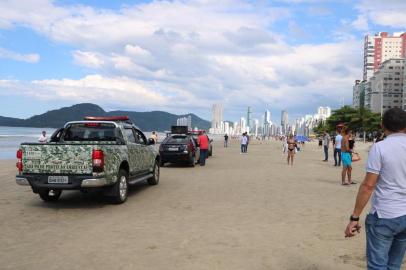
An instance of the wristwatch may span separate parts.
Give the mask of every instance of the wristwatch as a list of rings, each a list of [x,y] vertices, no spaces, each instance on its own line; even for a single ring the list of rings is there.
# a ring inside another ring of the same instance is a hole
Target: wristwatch
[[[359,217],[354,217],[352,214],[350,217],[350,221],[359,221]]]

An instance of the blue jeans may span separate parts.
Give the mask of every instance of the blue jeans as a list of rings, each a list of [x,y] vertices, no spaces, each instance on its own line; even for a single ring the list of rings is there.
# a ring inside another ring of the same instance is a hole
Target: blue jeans
[[[335,166],[341,166],[341,149],[335,148],[334,149],[334,154]],[[337,160],[337,156],[338,154],[338,158]]]
[[[390,219],[379,218],[376,213],[374,214],[369,214],[366,219],[365,223],[367,243],[367,265],[369,270],[399,270],[401,266],[406,250],[406,216]]]
[[[241,145],[241,153],[246,153],[247,151],[247,145],[245,144],[246,145],[242,144]]]
[[[207,159],[207,154],[208,150],[206,149],[200,149],[200,165],[203,166],[205,165],[206,157]]]
[[[328,146],[325,145],[324,147],[324,151],[325,159],[323,160],[327,161],[328,159]]]

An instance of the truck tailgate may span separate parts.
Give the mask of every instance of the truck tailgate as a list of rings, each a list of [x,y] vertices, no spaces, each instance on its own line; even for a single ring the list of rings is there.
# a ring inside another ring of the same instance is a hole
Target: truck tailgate
[[[48,144],[22,144],[21,149],[23,153],[23,173],[28,174],[38,173],[39,174],[92,174],[92,151],[94,147],[93,145],[65,144],[55,144],[52,143]]]

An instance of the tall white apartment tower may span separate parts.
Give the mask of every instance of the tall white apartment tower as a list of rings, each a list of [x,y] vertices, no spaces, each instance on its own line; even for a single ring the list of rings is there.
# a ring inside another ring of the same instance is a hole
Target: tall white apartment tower
[[[288,121],[289,123],[288,116],[288,112],[284,110],[282,110],[281,115],[281,123],[282,133],[286,135],[288,131]]]
[[[264,124],[266,123],[270,123],[271,121],[271,114],[269,110],[265,110],[264,119]]]
[[[221,133],[221,124],[223,120],[223,105],[219,103],[218,104],[214,104],[212,107],[212,126],[211,126],[215,134],[216,133]]]
[[[380,67],[383,62],[390,59],[394,59],[405,58],[406,54],[406,33],[395,33],[391,36],[386,32],[381,32],[374,35],[366,35],[364,39],[364,61],[363,80],[365,81],[369,80]]]

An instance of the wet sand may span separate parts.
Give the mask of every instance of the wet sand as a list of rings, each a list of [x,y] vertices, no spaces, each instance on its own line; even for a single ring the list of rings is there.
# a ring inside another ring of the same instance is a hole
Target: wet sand
[[[132,188],[127,202],[122,205],[110,205],[104,200],[94,194],[83,194],[79,192],[65,192],[57,203],[44,203],[26,187],[17,186],[14,181],[15,161],[0,161],[0,269],[174,269],[248,269],[323,269],[365,269],[365,232],[352,239],[344,239],[344,230],[352,210],[358,185],[341,186],[340,169],[333,166],[332,149],[329,163],[322,162],[323,152],[314,144],[307,144],[303,152],[297,153],[294,167],[288,166],[281,151],[281,143],[250,144],[247,155],[240,155],[237,142],[232,142],[230,147],[225,149],[219,144],[215,145],[214,156],[208,159],[207,166],[191,168],[170,165],[162,169],[160,185],[151,187],[142,183]],[[360,182],[363,176],[366,153],[363,149],[361,153],[363,160],[354,164],[354,180]]]

